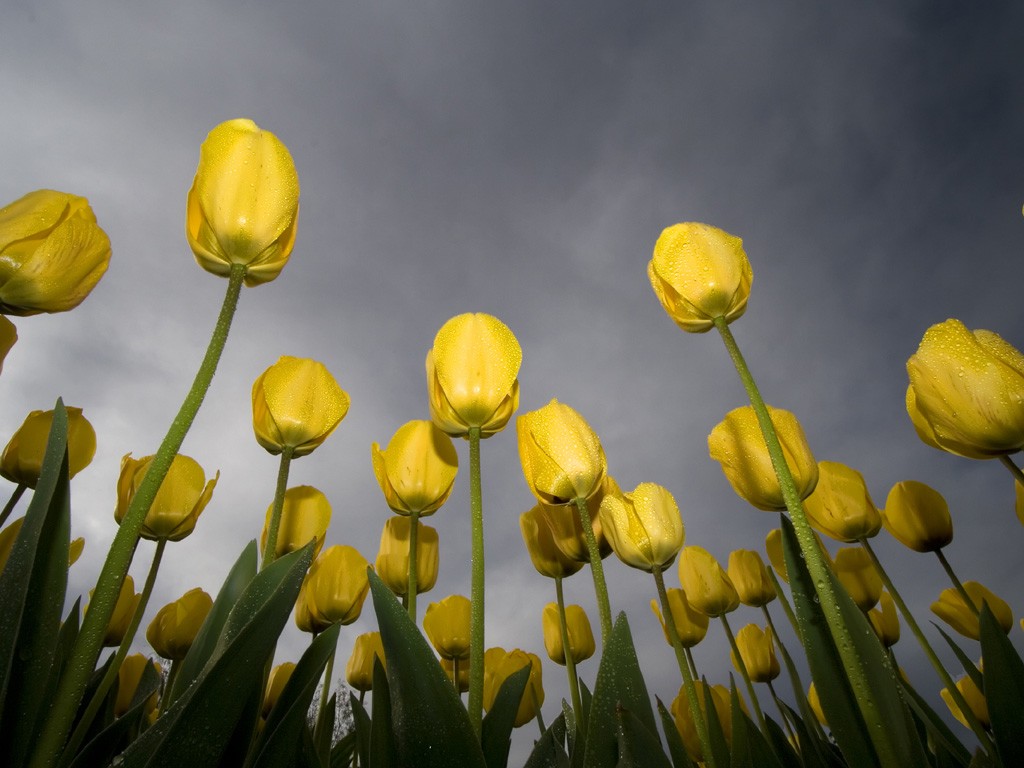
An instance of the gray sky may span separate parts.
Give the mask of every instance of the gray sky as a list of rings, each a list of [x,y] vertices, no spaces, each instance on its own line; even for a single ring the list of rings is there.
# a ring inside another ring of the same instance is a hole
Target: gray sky
[[[206,132],[223,120],[245,116],[278,135],[293,153],[302,187],[298,241],[290,263],[274,283],[244,291],[219,373],[183,450],[222,478],[194,536],[169,548],[146,621],[160,606],[198,584],[214,594],[244,543],[259,534],[278,466],[252,437],[250,389],[255,377],[282,354],[319,358],[353,399],[350,414],[326,444],[293,464],[290,484],[316,484],[334,504],[328,544],[350,543],[373,561],[387,511],[372,472],[368,448],[411,419],[428,417],[422,361],[437,329],[455,313],[484,310],[506,321],[523,346],[521,413],[558,398],[579,410],[602,437],[612,473],[626,490],[646,480],[668,486],[681,506],[689,544],[701,544],[724,562],[732,548],[759,548],[778,518],[744,506],[707,455],[706,434],[745,397],[719,339],[682,333],[664,314],[648,284],[645,267],[660,229],[684,219],[709,222],[742,237],[756,276],[747,314],[732,326],[768,402],[797,412],[817,457],[861,469],[879,506],[897,480],[930,482],[949,499],[958,536],[947,552],[962,578],[982,580],[1022,612],[1021,529],[1013,515],[1013,485],[1002,466],[944,455],[919,442],[904,411],[905,363],[928,326],[953,316],[1024,346],[1017,264],[1024,240],[1022,44],[1024,9],[1011,3],[867,2],[855,5],[606,3],[182,2],[161,4],[11,0],[0,25],[0,94],[3,98],[1,205],[41,186],[86,195],[113,244],[111,269],[87,301],[73,313],[16,320],[20,338],[3,367],[0,433],[10,435],[30,410],[51,408],[57,396],[83,408],[99,434],[97,459],[73,484],[73,533],[88,539],[70,585],[77,594],[91,588],[114,530],[115,484],[122,454],[152,454],[189,386],[213,325],[227,283],[197,268],[184,238],[184,203]],[[517,515],[531,506],[511,427],[482,445],[488,569],[487,643],[543,652],[539,613],[554,591],[533,569],[521,544]],[[613,559],[606,561],[614,611],[627,609],[651,691],[668,703],[679,690],[674,658],[648,608],[653,581]],[[459,443],[463,471],[449,504],[430,520],[441,536],[441,578],[425,602],[469,589],[468,454]],[[904,550],[883,532],[876,545],[921,622],[945,581],[937,562]],[[702,674],[725,683],[730,669],[722,631],[715,628],[696,653]],[[939,686],[908,635],[896,655],[924,692]],[[583,572],[567,583],[567,599],[585,605],[597,630],[590,577]],[[548,722],[566,690],[562,670],[547,662]],[[368,602],[364,618],[341,634],[341,665],[355,634],[375,628]],[[306,641],[289,630],[278,657],[297,659]],[[142,581],[153,546],[143,542],[131,572]],[[761,618],[753,609],[739,609],[733,628]],[[530,726],[514,742],[520,755],[536,732]],[[580,667],[592,684],[597,660]]]

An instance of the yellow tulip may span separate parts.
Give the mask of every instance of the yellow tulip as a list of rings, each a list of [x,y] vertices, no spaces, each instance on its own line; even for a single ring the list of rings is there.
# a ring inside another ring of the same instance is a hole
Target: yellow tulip
[[[374,659],[379,659],[382,666],[386,669],[386,661],[381,637],[379,632],[369,632],[356,636],[351,654],[346,666],[346,679],[349,685],[360,692],[372,691]]]
[[[219,472],[208,482],[201,466],[192,458],[179,454],[174,457],[168,471],[146,516],[140,535],[145,539],[179,541],[192,533],[200,515],[209,502],[219,477]],[[127,453],[122,459],[121,468],[117,489],[116,521],[120,523],[125,515],[153,460],[153,455],[135,460]]]
[[[716,318],[723,317],[730,323],[745,312],[753,278],[752,271],[740,239],[720,229],[701,223],[680,223],[664,229],[654,246],[653,257],[648,266],[648,274],[653,290],[668,315],[685,331],[699,333],[708,331]]]
[[[324,550],[314,561],[303,582],[297,602],[296,619],[299,628],[317,634],[336,624],[349,625],[358,619],[369,588],[367,572],[369,564],[356,549],[350,546],[335,545]],[[309,620],[305,627],[299,619]]]
[[[462,595],[450,595],[439,602],[430,604],[427,608],[423,620],[423,630],[441,658],[468,660],[470,653],[470,626],[471,602]]]
[[[134,589],[134,579],[128,574],[123,581],[115,607],[104,633],[103,647],[115,647],[120,645],[127,631],[141,598],[141,593],[136,593]],[[90,598],[93,593],[90,589]],[[88,611],[88,603],[85,610]]]
[[[566,556],[580,563],[590,564],[589,552],[576,505],[565,505],[557,506],[541,505],[545,509],[547,521],[550,525],[555,544]],[[611,476],[605,475],[600,487],[596,493],[587,499],[586,503],[600,557],[604,559],[613,552],[600,519],[600,506],[605,496],[622,493],[619,486]]]
[[[993,332],[985,330],[970,331],[959,320],[951,319],[928,328],[917,350],[906,363],[910,382],[907,394],[907,409],[919,437],[929,445],[969,458],[985,459],[1014,453],[1024,449],[1024,355]]]
[[[458,670],[458,692],[463,693],[469,690],[469,662],[460,662]],[[440,663],[443,670],[450,680],[455,684],[455,668],[456,660],[441,658]]]
[[[85,299],[107,270],[111,254],[110,242],[105,232],[97,225],[95,216],[86,198],[50,190],[36,190],[0,209],[0,314],[21,316],[68,311],[77,306]]]
[[[283,692],[296,667],[294,662],[284,662],[273,667],[269,675],[261,713],[263,718],[267,718]]]
[[[379,549],[375,564],[375,571],[392,592],[400,597],[405,595],[408,589],[408,580],[410,545],[411,517],[393,516],[386,521],[381,537]],[[439,563],[439,543],[437,530],[416,521],[417,527],[416,568],[417,576],[416,593],[420,594],[430,591],[436,583]]]
[[[13,521],[0,531],[0,574],[4,570],[15,542],[19,534],[24,520],[24,516]]]
[[[683,685],[671,705],[671,713],[686,750],[691,759],[698,762],[704,762],[702,746],[692,715],[689,699]],[[723,685],[710,686],[698,680],[695,684],[697,700],[706,723],[708,718],[706,695],[710,693],[712,703],[727,743],[731,744],[732,733],[731,696],[729,690]],[[741,705],[745,711],[745,705]]]
[[[566,622],[570,650],[573,661],[577,663],[590,658],[596,651],[595,641],[589,620],[582,606],[573,604],[565,606]],[[542,626],[545,649],[550,659],[560,665],[566,665],[566,656],[562,637],[557,603],[548,603],[542,613]]]
[[[514,727],[520,727],[535,718],[544,700],[541,661],[537,655],[517,649],[507,652],[500,648],[491,648],[485,654],[484,663],[485,667],[484,678],[483,703],[484,709],[489,711],[506,679],[526,666],[530,666],[529,678],[521,699],[514,723]]]
[[[506,325],[492,315],[467,313],[450,318],[436,334],[433,347],[427,354],[425,362],[430,411],[433,422],[448,435],[467,437],[470,429],[479,428],[481,437],[488,437],[504,428],[518,406],[519,392],[518,373],[523,356],[518,341]]]
[[[544,407],[519,416],[516,421],[519,455],[526,482],[540,502],[551,505],[569,504],[578,498],[586,499],[598,492],[607,469],[607,463],[599,438],[579,413],[567,405],[554,399]]]
[[[245,285],[252,286],[275,279],[287,262],[295,242],[299,197],[299,183],[293,160],[287,149],[274,134],[261,129],[250,119],[235,119],[220,124],[210,132],[200,148],[200,158],[193,184],[187,196],[186,235],[198,264],[211,273],[227,277],[233,264],[246,265]]]
[[[931,604],[931,611],[963,636],[980,641],[980,625],[979,618],[964,601],[959,592],[952,587],[941,591],[938,601]],[[969,581],[962,584],[974,605],[980,610],[982,605],[986,603],[997,622],[1005,632],[1009,632],[1013,622],[1012,610],[1007,603],[978,582]]]
[[[45,411],[32,411],[11,438],[0,457],[0,475],[13,482],[34,489],[39,479],[47,442],[52,423],[53,410]],[[81,408],[67,407],[68,427],[68,446],[69,476],[73,477],[92,462],[96,450],[96,434],[91,424],[84,416]]]
[[[895,644],[900,638],[900,626],[894,602],[892,598],[888,592],[884,591],[881,594],[878,607],[870,609],[867,614],[873,628],[881,643],[887,648]]]
[[[679,509],[671,493],[662,486],[650,482],[639,484],[632,493],[606,496],[602,502],[600,514],[603,528],[616,555],[627,565],[649,572],[671,564],[682,547],[685,536],[684,528]]]
[[[803,508],[812,527],[838,541],[850,542],[875,536],[881,528],[882,522],[880,514],[871,498],[863,477],[860,472],[838,462],[820,461],[818,465],[818,482],[813,492],[803,500]]]
[[[740,655],[751,681],[756,682],[769,682],[780,675],[780,666],[775,653],[771,628],[763,630],[755,624],[747,624],[736,633],[736,642]],[[735,653],[730,652],[732,662],[736,670],[740,669]]]
[[[991,728],[991,720],[985,695],[974,682],[970,675],[966,675],[958,680],[955,684],[977,721],[986,729]],[[971,727],[948,689],[944,688],[939,692],[941,697],[955,718],[966,727]]]
[[[778,577],[788,584],[789,582],[788,570],[785,563],[781,529],[776,528],[771,530],[766,536],[765,547],[769,560]]]
[[[374,472],[390,509],[401,515],[417,514],[423,516],[431,515],[446,502],[453,488],[458,466],[458,457],[450,438],[429,420],[409,421],[394,434],[385,450],[381,450],[376,442],[371,445],[371,454]]]
[[[727,573],[737,592],[741,603],[754,607],[761,607],[768,604],[778,596],[771,580],[768,575],[766,567],[760,556],[756,551],[739,549],[730,553],[727,569]]]
[[[191,647],[197,634],[211,609],[213,602],[211,596],[200,588],[194,588],[175,601],[164,606],[157,614],[147,628],[146,638],[158,655],[165,659],[176,660],[183,659]]]
[[[252,391],[253,425],[257,442],[272,454],[277,455],[290,447],[293,458],[307,455],[324,442],[346,415],[350,404],[349,398],[323,364],[309,359],[283,356],[255,380]]]
[[[820,699],[817,692],[815,684],[812,682],[809,687],[807,697],[809,706],[817,719],[822,726],[828,727],[828,723],[821,706]]]
[[[85,541],[83,537],[78,537],[70,541],[69,546],[69,567],[75,563],[80,557],[84,549]],[[0,565],[0,571],[2,571],[2,565]]]
[[[0,371],[2,371],[2,366],[7,354],[10,352],[17,340],[18,336],[16,327],[6,316],[0,315]]]
[[[749,405],[729,411],[723,421],[714,428],[708,438],[710,456],[721,464],[723,472],[736,493],[756,508],[767,511],[779,511],[787,508],[754,411]],[[813,492],[818,480],[818,468],[799,422],[791,412],[768,406],[768,413],[777,433],[786,462],[793,476],[799,496],[804,499]]]
[[[694,647],[702,641],[706,635],[709,625],[709,617],[691,606],[683,589],[669,588],[666,592],[673,621],[682,646],[686,648]],[[652,599],[651,606],[653,612],[661,624],[666,642],[672,644],[665,621],[657,601]]]
[[[920,482],[910,480],[896,483],[889,493],[882,516],[885,527],[893,537],[912,550],[919,552],[929,552],[936,551],[949,544],[953,538],[953,528],[948,504],[939,492]]]
[[[868,611],[878,603],[883,587],[881,578],[867,552],[861,546],[839,548],[833,561],[833,569],[836,577],[862,611]]]
[[[297,486],[286,490],[283,503],[275,549],[275,557],[280,557],[303,547],[311,541],[315,540],[314,556],[318,555],[323,545],[331,518],[332,508],[326,496],[319,490],[311,486]],[[260,542],[261,554],[266,548],[270,523],[273,511],[273,502],[267,509]]]
[[[118,686],[114,709],[114,714],[117,718],[123,715],[130,709],[138,687],[147,666],[153,664],[158,673],[162,673],[162,666],[152,661],[140,653],[127,655],[118,670]],[[146,701],[144,710],[147,714],[155,710],[158,700],[158,694],[155,690]]]
[[[550,578],[563,578],[578,572],[583,566],[583,562],[568,557],[557,545],[554,535],[551,519],[558,509],[539,504],[530,510],[520,515],[520,528],[531,562],[539,573]]]
[[[687,546],[681,550],[678,567],[680,582],[690,604],[693,608],[710,617],[717,617],[735,610],[739,604],[739,597],[728,575],[721,567],[715,558],[704,548],[697,546]]]

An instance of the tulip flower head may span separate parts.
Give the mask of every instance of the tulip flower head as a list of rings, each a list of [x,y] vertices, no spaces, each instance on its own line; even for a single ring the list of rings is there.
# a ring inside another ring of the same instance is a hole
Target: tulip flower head
[[[53,411],[36,411],[31,412],[11,438],[0,457],[0,475],[15,483],[35,489],[40,475],[53,417]],[[96,434],[91,424],[84,416],[81,408],[67,407],[69,476],[73,477],[91,463],[96,451]]]
[[[910,480],[896,483],[889,493],[882,516],[884,526],[896,539],[909,548],[918,552],[930,552],[939,550],[950,543],[953,538],[953,528],[948,504],[939,492],[924,483]]]
[[[701,223],[680,223],[664,229],[655,245],[652,259],[648,265],[648,275],[656,296],[669,316],[685,331],[696,333],[707,332],[713,325],[713,321],[720,317],[731,323],[745,312],[753,278],[752,271],[740,239],[720,229]]]
[[[450,438],[430,421],[419,420],[406,423],[392,437],[386,449],[381,450],[376,442],[372,444],[371,451],[374,472],[389,507],[399,515],[415,514],[425,516],[432,514],[446,502],[453,488],[458,466],[458,457]]]
[[[862,474],[842,463],[822,461],[818,463],[818,481],[814,491],[803,500],[803,508],[811,525],[818,531],[839,541],[850,542],[875,536],[882,527],[881,517],[871,498]]]
[[[880,597],[878,607],[868,611],[868,618],[875,632],[883,646],[887,648],[895,644],[900,638],[900,625],[893,599],[887,591],[883,591]]]
[[[682,549],[679,559],[679,578],[688,601],[692,607],[709,617],[717,617],[735,610],[739,604],[739,597],[728,575],[721,567],[715,558],[704,548],[697,546],[688,546]]]
[[[966,604],[958,591],[952,587],[941,592],[938,600],[931,605],[932,612],[963,636],[980,641],[980,623],[978,615]],[[963,582],[964,589],[979,612],[983,604],[987,604],[993,616],[1004,632],[1009,632],[1013,622],[1013,614],[1009,605],[983,585],[974,581]]]
[[[766,605],[776,598],[777,594],[774,586],[768,575],[766,567],[760,555],[754,550],[740,550],[731,551],[728,561],[727,573],[735,588],[742,604],[759,608]]]
[[[284,662],[273,667],[269,675],[261,713],[263,718],[267,718],[283,692],[286,685],[296,668],[296,664],[292,662]]]
[[[599,491],[607,469],[607,463],[599,438],[582,417],[569,406],[554,399],[542,408],[519,416],[516,423],[520,459],[525,478],[531,490],[540,502],[551,505],[569,504],[578,498],[587,499]]]
[[[315,541],[314,557],[318,554],[323,546],[332,515],[332,508],[326,496],[319,490],[311,486],[297,486],[286,490],[283,503],[275,549],[275,559],[303,547],[311,541]],[[272,503],[267,509],[260,541],[260,552],[265,552],[274,505]]]
[[[955,682],[956,687],[960,692],[977,721],[986,729],[991,728],[991,721],[988,704],[985,695],[974,682],[970,675],[966,675]],[[955,718],[967,728],[971,727],[948,689],[944,688],[939,692],[941,697]],[[979,664],[979,672],[981,668]]]
[[[130,709],[140,682],[147,666],[153,664],[158,673],[162,673],[161,666],[140,653],[127,655],[118,670],[118,687],[114,707],[114,713],[116,717],[122,716]],[[155,690],[144,704],[144,711],[148,713],[154,710],[158,702],[158,695]]]
[[[439,329],[425,362],[430,411],[433,422],[448,435],[468,437],[470,429],[479,429],[481,437],[485,438],[502,430],[518,407],[519,395],[518,373],[522,358],[521,348],[511,330],[503,323],[492,315],[467,313],[451,318]]]
[[[836,577],[862,611],[867,611],[875,606],[879,601],[883,587],[882,580],[869,555],[862,547],[843,547],[838,550],[833,561],[833,569]]]
[[[134,589],[134,579],[128,574],[122,583],[115,607],[104,633],[103,647],[116,647],[120,645],[126,633],[141,599],[141,593],[136,593]],[[86,612],[90,609],[87,603]],[[91,598],[93,590],[89,590]]]
[[[689,602],[684,589],[668,588],[666,592],[673,621],[682,646],[686,648],[694,647],[702,641],[706,635],[709,625],[709,616],[695,609]],[[657,601],[652,599],[651,604],[652,611],[658,619],[661,624],[666,642],[671,645],[671,640],[665,620]]]
[[[776,528],[771,530],[766,536],[765,543],[765,549],[771,564],[779,578],[788,584],[789,582],[788,570],[785,562],[781,529]]]
[[[375,572],[394,594],[400,597],[405,595],[408,590],[408,578],[410,547],[411,517],[393,516],[386,521],[381,537],[379,549],[375,564]],[[439,561],[438,553],[439,545],[437,530],[421,523],[417,520],[416,570],[417,574],[416,587],[417,594],[428,592],[433,588],[437,580]]]
[[[582,606],[573,604],[565,606],[566,622],[570,650],[573,661],[577,663],[590,658],[596,651],[595,640],[589,620]],[[548,603],[542,613],[542,626],[545,648],[549,658],[557,664],[566,666],[566,655],[562,637],[557,603]]]
[[[736,642],[741,658],[752,682],[769,682],[779,676],[781,669],[774,650],[772,633],[770,628],[762,629],[755,624],[747,624],[736,633]],[[740,667],[735,654],[731,652],[732,663],[738,671]]]
[[[683,685],[671,705],[671,713],[688,755],[694,761],[703,762],[703,749],[693,717],[689,699]],[[708,719],[707,704],[707,696],[710,695],[713,706],[727,743],[731,745],[732,733],[731,698],[729,690],[723,685],[710,686],[698,679],[695,683],[697,701],[706,723]]]
[[[631,493],[606,496],[602,502],[600,514],[603,528],[617,556],[627,565],[649,572],[671,564],[684,544],[685,532],[679,509],[671,493],[663,487],[653,483],[641,483]]]
[[[206,271],[223,276],[229,275],[233,264],[246,265],[245,285],[252,286],[274,280],[286,264],[294,246],[299,202],[299,183],[293,160],[287,149],[275,135],[259,128],[251,119],[235,119],[220,124],[210,132],[200,149],[200,158],[194,181],[187,198],[186,235],[197,262]]]
[[[370,632],[356,636],[351,654],[346,666],[346,679],[349,685],[360,692],[372,691],[374,660],[378,659],[386,670],[386,661],[381,637],[379,632]]]
[[[98,224],[86,198],[50,190],[37,190],[0,209],[0,314],[23,316],[72,310],[82,302],[106,272],[111,255],[110,241]]]
[[[71,540],[69,544],[69,567],[75,563],[80,557],[84,549],[85,541],[83,537],[78,537]],[[0,565],[0,571],[2,571],[2,565]]]
[[[578,572],[583,566],[583,562],[567,556],[559,547],[554,536],[551,518],[560,512],[570,512],[575,514],[575,510],[560,509],[539,504],[530,510],[520,515],[520,528],[527,551],[536,570],[542,575],[552,578],[563,578]]]
[[[369,590],[367,571],[369,564],[356,549],[350,546],[335,545],[327,548],[315,559],[303,582],[296,606],[296,622],[301,630],[318,634],[337,622],[347,626],[357,620]]]
[[[470,600],[461,595],[451,595],[437,603],[432,603],[428,606],[423,619],[424,631],[431,643],[442,659],[456,659],[463,661],[470,659],[470,627],[471,605]]]
[[[146,634],[147,640],[160,657],[171,660],[179,660],[185,657],[192,645],[213,604],[211,596],[199,587],[187,592],[177,600],[161,608],[148,627]]]
[[[556,546],[569,558],[585,564],[590,562],[589,552],[578,511],[575,506],[558,506],[540,505],[545,508],[547,520],[551,528]],[[603,528],[600,516],[600,506],[606,495],[621,494],[621,490],[615,480],[609,474],[605,476],[598,491],[585,501],[601,559],[605,558],[613,552]]]
[[[140,535],[145,539],[179,541],[192,533],[200,515],[209,502],[219,477],[219,471],[208,483],[203,469],[193,458],[179,454],[174,457],[168,471],[146,516]],[[125,515],[153,460],[153,455],[135,460],[127,453],[122,460],[117,489],[118,495],[115,518],[119,524]]]
[[[530,666],[529,678],[518,708],[514,723],[514,727],[520,727],[535,718],[544,700],[544,693],[542,681],[542,666],[539,657],[534,654],[517,649],[508,652],[500,648],[492,648],[486,652],[484,662],[485,667],[484,678],[483,705],[485,710],[490,711],[499,692],[506,679],[526,666]]]

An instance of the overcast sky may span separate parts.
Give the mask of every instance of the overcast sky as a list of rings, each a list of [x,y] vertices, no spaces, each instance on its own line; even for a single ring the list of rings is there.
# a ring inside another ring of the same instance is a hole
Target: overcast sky
[[[743,237],[755,277],[747,314],[731,326],[769,403],[797,412],[817,458],[844,462],[863,472],[878,506],[896,481],[916,478],[941,490],[952,507],[957,536],[947,553],[963,579],[980,579],[1022,612],[1021,527],[1013,515],[1013,484],[1002,466],[947,456],[919,442],[904,411],[905,363],[928,326],[953,316],[1024,347],[1019,264],[1024,240],[1024,86],[1024,7],[1013,3],[869,2],[854,4],[622,3],[176,2],[9,0],[0,25],[0,205],[43,186],[87,196],[114,247],[110,270],[86,302],[71,314],[16,319],[20,340],[6,359],[0,385],[0,440],[6,440],[31,409],[50,409],[58,396],[83,409],[98,433],[97,459],[73,482],[73,535],[86,537],[85,555],[72,570],[72,594],[91,588],[114,530],[115,484],[123,454],[153,454],[199,365],[227,284],[195,265],[184,236],[184,204],[205,135],[222,120],[249,116],[290,147],[301,182],[301,219],[292,260],[274,282],[244,292],[214,385],[182,450],[222,478],[194,536],[168,549],[144,626],[159,607],[196,585],[214,594],[245,542],[259,534],[278,467],[251,434],[251,382],[282,354],[322,360],[352,398],[351,412],[317,452],[292,463],[290,485],[315,484],[335,509],[327,544],[353,544],[372,562],[388,512],[373,475],[369,451],[409,419],[428,418],[423,363],[437,329],[451,316],[471,310],[497,315],[522,344],[521,413],[558,398],[580,411],[603,439],[611,473],[627,491],[643,480],[668,486],[681,507],[688,538],[725,561],[733,548],[759,548],[778,517],[745,506],[707,454],[706,434],[746,397],[718,337],[685,335],[667,318],[650,289],[645,269],[660,230],[678,221],[701,220]],[[534,504],[519,467],[513,427],[482,444],[487,574],[487,643],[543,652],[539,613],[555,592],[534,570],[521,543],[517,515]],[[652,694],[668,703],[678,692],[678,671],[649,607],[653,580],[611,558],[606,563],[614,611],[627,609]],[[441,537],[440,581],[420,604],[469,589],[468,452],[460,440],[462,471],[449,504],[429,520]],[[883,532],[876,547],[921,621],[946,581],[937,561],[905,550]],[[726,682],[730,667],[720,627],[696,651],[698,666],[712,682]],[[907,632],[895,652],[922,692],[940,685]],[[583,571],[566,583],[568,601],[583,603],[598,628],[590,576]],[[548,722],[566,691],[563,670],[545,661]],[[369,602],[363,618],[340,636],[340,667],[356,634],[376,628]],[[279,659],[298,659],[306,641],[291,629],[279,647]],[[142,582],[153,548],[144,541],[130,572]],[[743,607],[730,620],[736,629],[761,615]],[[580,667],[592,685],[597,659]],[[535,733],[516,736],[519,755]]]

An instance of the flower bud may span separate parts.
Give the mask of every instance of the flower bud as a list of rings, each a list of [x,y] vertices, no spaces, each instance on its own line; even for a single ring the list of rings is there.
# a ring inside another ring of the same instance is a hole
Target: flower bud
[[[739,604],[739,597],[729,577],[716,560],[706,549],[698,546],[688,546],[682,549],[679,559],[679,578],[688,601],[692,607],[709,617],[717,617],[735,610]]]
[[[602,502],[601,511],[602,525],[616,555],[627,565],[649,572],[671,564],[682,547],[685,535],[684,528],[679,509],[671,493],[663,487],[653,483],[640,483],[632,493],[606,496]]]
[[[311,541],[315,541],[314,557],[321,551],[332,516],[332,508],[326,496],[319,490],[311,486],[297,486],[286,490],[282,507],[275,549],[275,559],[302,548]],[[272,503],[267,510],[260,541],[260,550],[264,557],[274,505]]]
[[[754,607],[761,607],[768,604],[778,596],[761,557],[756,551],[739,549],[730,553],[727,569],[727,573],[737,592],[741,603]]]
[[[887,648],[895,644],[900,638],[900,626],[893,598],[884,590],[881,594],[878,607],[868,611],[868,618],[880,642]]]
[[[269,675],[261,713],[263,718],[267,718],[283,692],[296,667],[294,662],[284,662],[273,667]]]
[[[391,516],[387,521],[382,532],[379,551],[375,563],[375,571],[388,588],[399,597],[404,596],[408,590],[411,518],[399,516]],[[420,594],[430,591],[437,581],[439,559],[438,553],[439,545],[437,529],[420,523],[417,519],[416,571],[417,575],[416,592]]]
[[[128,574],[122,583],[117,601],[104,634],[103,647],[116,647],[120,645],[127,631],[141,598],[141,594],[134,591],[134,579]],[[89,590],[91,598],[93,590]],[[85,610],[88,611],[88,603]]]
[[[471,602],[462,595],[451,595],[436,603],[432,603],[427,607],[423,620],[423,630],[441,658],[456,659],[468,662],[470,653],[470,628]]]
[[[430,421],[409,421],[396,432],[384,450],[380,449],[377,443],[372,443],[371,454],[374,472],[390,509],[401,515],[417,514],[423,516],[431,515],[445,503],[453,488],[458,466],[458,457],[450,438]]]
[[[80,557],[84,549],[85,541],[83,537],[78,537],[71,540],[69,544],[69,567],[75,563]],[[0,565],[0,571],[2,571],[2,565]]]
[[[709,617],[691,606],[683,589],[669,588],[666,592],[674,625],[682,646],[686,648],[694,647],[702,641],[706,635],[709,624]],[[656,600],[651,599],[651,605],[652,611],[660,622],[666,642],[671,645],[671,640],[664,617]]]
[[[54,412],[37,410],[31,412],[9,441],[0,458],[0,475],[13,482],[34,489],[39,479]],[[96,434],[91,424],[84,416],[81,408],[67,407],[68,430],[67,437],[69,476],[73,477],[92,462],[96,450]]]
[[[492,648],[485,653],[484,666],[485,664],[483,699],[484,710],[490,711],[499,692],[506,679],[526,666],[530,666],[529,678],[521,699],[514,723],[514,727],[520,727],[535,718],[544,700],[544,692],[542,682],[542,668],[540,658],[534,654],[517,649],[507,652],[499,648]]]
[[[766,536],[765,547],[769,560],[777,575],[780,579],[788,584],[789,582],[788,570],[785,561],[781,529],[776,528],[771,530]]]
[[[683,685],[671,705],[671,712],[687,753],[693,761],[704,762],[702,744],[693,717],[689,698]],[[731,744],[732,737],[731,696],[729,691],[725,686],[719,685],[710,686],[702,681],[695,681],[695,692],[704,721],[708,723],[707,701],[706,696],[710,694],[713,706],[727,743]]]
[[[118,686],[114,709],[115,718],[123,715],[130,709],[140,682],[147,666],[153,664],[159,674],[162,670],[160,665],[152,661],[140,653],[127,655],[118,670]],[[156,708],[158,701],[158,695],[155,690],[146,701],[143,711],[148,714]]]
[[[966,675],[956,681],[955,685],[964,699],[978,723],[987,729],[991,729],[991,720],[986,698],[983,693],[974,682],[970,675]],[[947,688],[943,688],[940,692],[941,697],[955,718],[967,728],[972,728]]]
[[[763,630],[755,624],[748,624],[740,629],[735,638],[740,655],[751,681],[756,682],[769,682],[780,675],[780,666],[774,650],[772,634],[770,628]],[[731,652],[732,663],[736,669],[741,669],[735,654]]]
[[[185,657],[192,645],[213,604],[211,596],[199,587],[185,593],[182,597],[160,609],[148,627],[146,634],[147,640],[160,657],[171,660],[179,660]]]
[[[567,633],[573,662],[578,663],[591,657],[596,651],[595,641],[589,620],[583,608],[578,605],[569,605],[565,607]],[[567,662],[562,638],[557,603],[548,603],[542,613],[542,625],[545,649],[550,659],[556,663],[565,666]]]
[[[543,504],[556,546],[568,557],[585,565],[590,562],[589,551],[578,508],[574,505],[551,506]],[[607,495],[622,494],[619,486],[611,476],[606,474],[597,492],[586,500],[586,505],[590,519],[600,558],[604,559],[611,554],[612,549],[604,530],[600,515],[600,506]]]
[[[882,581],[869,555],[861,546],[839,548],[833,562],[833,569],[836,577],[862,611],[868,611],[878,603],[883,587]]]
[[[588,498],[598,492],[607,469],[607,463],[599,438],[582,417],[569,406],[554,399],[542,408],[519,416],[516,421],[519,455],[526,482],[540,502],[551,505],[571,504],[576,498]]]
[[[882,515],[886,530],[907,547],[918,552],[929,552],[936,551],[949,544],[953,538],[953,528],[948,504],[939,492],[920,482],[910,480],[897,483],[890,491]]]
[[[952,587],[941,592],[938,600],[931,605],[932,612],[963,636],[980,641],[980,617],[966,604],[958,591]],[[970,581],[962,583],[964,588],[979,612],[983,604],[987,604],[993,616],[1004,632],[1009,632],[1013,622],[1012,610],[1007,603],[978,582]]]
[[[803,507],[809,522],[816,530],[839,541],[849,542],[874,537],[882,527],[881,517],[871,498],[862,474],[842,463],[823,461],[818,463],[818,482],[813,492],[804,499]]]
[[[324,550],[314,561],[304,580],[297,603],[296,612],[296,621],[300,629],[318,634],[337,622],[347,626],[358,619],[369,588],[367,572],[369,564],[355,548],[348,546],[335,545]]]
[[[372,691],[374,660],[379,659],[382,666],[386,669],[386,661],[381,637],[379,632],[371,632],[358,635],[355,639],[352,651],[346,666],[346,679],[349,685],[360,692]]]
[[[195,460],[187,456],[176,454],[147,513],[140,535],[145,539],[179,541],[192,533],[200,515],[209,502],[219,477],[219,471],[208,483],[203,469]],[[127,453],[123,458],[117,488],[118,496],[114,519],[120,524],[152,463],[153,455],[135,460]]]
[[[530,510],[520,515],[520,528],[531,562],[539,573],[550,578],[564,578],[578,572],[583,566],[583,562],[567,557],[557,545],[550,520],[555,513],[563,511],[575,513],[576,509],[564,510],[539,504]]]

